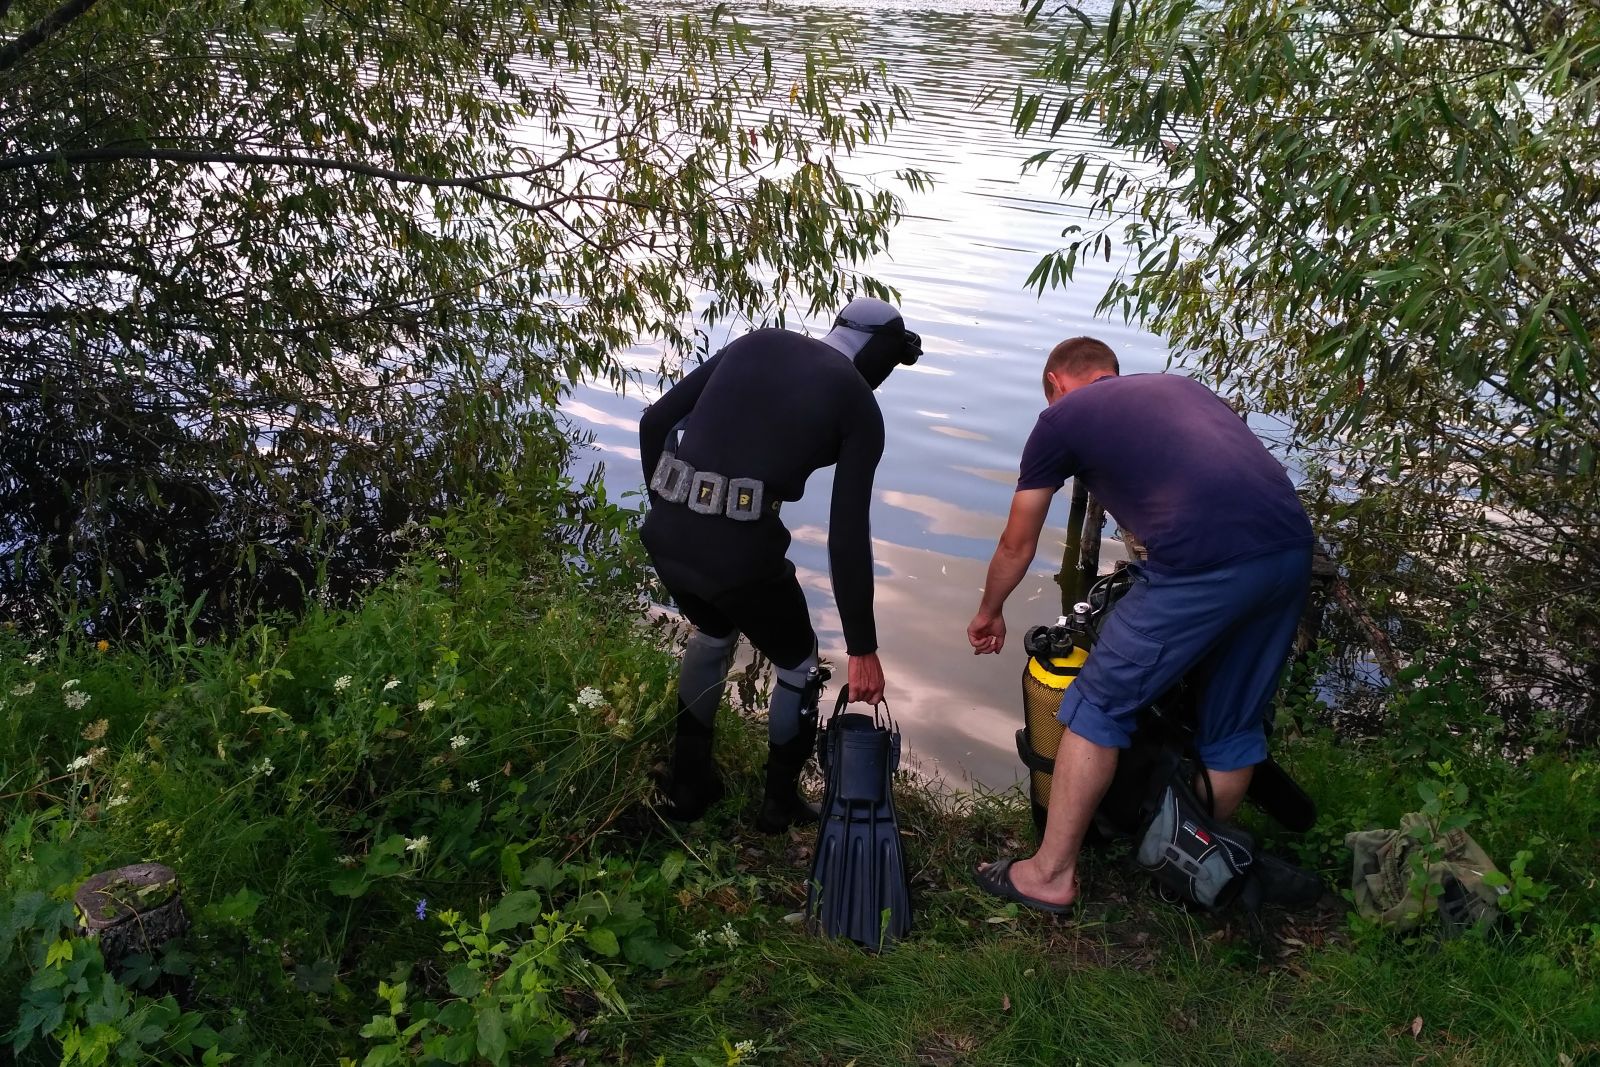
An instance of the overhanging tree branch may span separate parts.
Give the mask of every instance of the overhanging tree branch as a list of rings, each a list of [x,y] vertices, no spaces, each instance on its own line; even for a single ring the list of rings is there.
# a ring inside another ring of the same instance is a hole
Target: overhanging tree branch
[[[142,161],[277,167],[339,172],[374,178],[398,184],[418,185],[433,188],[460,188],[524,211],[540,212],[570,201],[574,197],[560,197],[546,203],[531,203],[490,188],[485,184],[506,174],[445,177],[421,174],[335,158],[305,155],[188,149],[168,149],[139,145],[127,145],[33,153],[0,159],[0,173],[54,165],[78,166],[86,164],[138,160]]]
[[[87,12],[99,0],[68,0],[18,36],[0,47],[0,70],[6,70],[20,61],[23,57]]]

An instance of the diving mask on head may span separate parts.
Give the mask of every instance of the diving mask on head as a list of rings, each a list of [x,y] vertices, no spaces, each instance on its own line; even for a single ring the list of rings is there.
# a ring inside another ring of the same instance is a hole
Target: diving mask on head
[[[894,306],[876,298],[860,297],[850,302],[837,316],[830,332],[823,340],[852,359],[859,372],[872,388],[876,389],[896,366],[914,364],[922,353],[921,336],[905,328],[904,320]]]

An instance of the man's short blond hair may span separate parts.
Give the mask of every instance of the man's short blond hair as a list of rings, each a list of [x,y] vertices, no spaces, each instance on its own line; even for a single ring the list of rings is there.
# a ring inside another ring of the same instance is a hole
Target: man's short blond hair
[[[1073,378],[1082,378],[1098,372],[1120,375],[1119,362],[1113,350],[1102,341],[1088,336],[1082,336],[1062,341],[1053,348],[1047,358],[1042,377],[1045,391],[1049,392],[1048,375],[1054,373],[1066,375]]]

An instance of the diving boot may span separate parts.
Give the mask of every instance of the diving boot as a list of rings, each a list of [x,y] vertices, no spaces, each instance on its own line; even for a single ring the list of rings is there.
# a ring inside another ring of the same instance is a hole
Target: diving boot
[[[801,731],[793,740],[780,744],[769,744],[769,757],[767,762],[763,798],[754,824],[761,833],[781,833],[796,824],[804,825],[817,823],[820,811],[799,793],[798,780],[813,747],[817,729],[815,716],[802,717]]]
[[[701,818],[709,808],[724,796],[725,789],[712,755],[713,728],[703,723],[680,701],[672,764],[666,781],[662,787],[663,801],[657,805],[660,813],[668,819],[679,822],[692,822]]]

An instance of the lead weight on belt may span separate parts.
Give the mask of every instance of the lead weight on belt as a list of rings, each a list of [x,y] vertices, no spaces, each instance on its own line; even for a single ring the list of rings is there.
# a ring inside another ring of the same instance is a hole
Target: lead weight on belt
[[[691,466],[670,453],[666,453],[660,458],[650,486],[664,501],[671,503],[683,503],[688,499],[691,481],[695,473]]]
[[[698,471],[693,474],[687,505],[690,510],[700,514],[713,515],[722,513],[726,499],[728,480],[725,476],[703,471]]]

